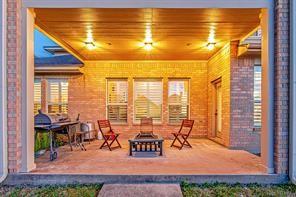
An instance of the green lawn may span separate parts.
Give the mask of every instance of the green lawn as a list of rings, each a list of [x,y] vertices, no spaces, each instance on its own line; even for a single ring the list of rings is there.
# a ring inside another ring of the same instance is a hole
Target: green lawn
[[[55,186],[33,187],[0,187],[0,196],[19,197],[72,197],[92,197],[96,196],[102,185],[71,185],[67,186]]]
[[[272,196],[276,197],[287,196],[296,196],[296,186],[292,184],[274,185],[269,186],[253,185],[242,185],[238,184],[234,185],[222,184],[210,184],[196,185],[192,184],[182,183],[181,186],[183,193],[185,197],[193,197],[197,196],[206,197],[218,196],[223,197],[247,197],[254,196],[263,197]],[[80,185],[58,186],[29,187],[0,187],[0,196],[8,196],[17,197],[21,196],[28,197],[34,196],[41,197],[58,197],[62,196],[77,197],[91,197],[96,196],[102,185],[94,185]]]
[[[242,197],[247,196],[245,197],[254,196],[263,197],[272,196],[276,197],[287,196],[296,196],[296,185],[291,184],[275,185],[266,186],[254,185],[242,185],[238,184],[234,185],[222,184],[210,184],[196,185],[192,184],[182,183],[182,190],[185,197],[191,197],[200,196],[205,197],[209,196],[209,197],[213,196],[226,197]]]

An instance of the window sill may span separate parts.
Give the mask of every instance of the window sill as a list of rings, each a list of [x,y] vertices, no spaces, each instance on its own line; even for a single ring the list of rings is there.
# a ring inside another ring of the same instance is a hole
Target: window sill
[[[153,126],[164,126],[166,124],[162,123],[153,123]],[[133,123],[132,126],[140,126],[140,123]]]
[[[168,123],[168,126],[181,126],[182,122],[178,123]]]
[[[110,122],[111,126],[114,126],[112,125],[117,126],[128,126],[128,123],[122,123]]]

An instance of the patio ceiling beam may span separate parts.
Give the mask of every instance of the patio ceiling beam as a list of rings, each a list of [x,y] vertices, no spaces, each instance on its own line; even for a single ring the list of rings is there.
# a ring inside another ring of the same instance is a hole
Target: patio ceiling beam
[[[23,0],[23,6],[29,8],[271,8],[272,0],[206,0],[208,1],[202,0]]]
[[[38,21],[36,18],[35,28],[37,28],[37,29],[48,37],[63,48],[72,55],[76,58],[83,63],[84,63],[85,58],[74,49],[68,44],[62,40],[60,39],[56,36],[47,28],[40,23],[36,22]]]

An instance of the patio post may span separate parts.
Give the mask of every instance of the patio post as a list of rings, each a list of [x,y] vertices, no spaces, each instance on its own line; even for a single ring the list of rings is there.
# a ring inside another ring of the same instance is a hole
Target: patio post
[[[274,70],[274,31],[273,6],[268,9],[262,9],[261,21],[262,35],[262,51],[261,56],[262,62],[262,120],[261,143],[261,156],[263,163],[266,167],[267,173],[274,173],[274,161],[273,157],[274,149],[274,115]]]
[[[1,1],[0,6],[0,40],[0,66],[1,64],[0,71],[0,125],[0,183],[6,178],[8,171],[7,147],[7,92],[7,80],[6,71],[7,67],[6,56],[7,51],[6,50],[6,30],[7,26],[6,17],[6,11],[7,7],[6,5],[6,1]]]
[[[21,160],[21,172],[28,172],[35,168],[34,157],[34,111],[33,113],[34,105],[33,101],[34,79],[34,19],[34,13],[32,9],[22,8],[22,21],[23,19],[22,28],[22,80],[22,93],[21,120],[22,124],[21,131],[22,149]]]

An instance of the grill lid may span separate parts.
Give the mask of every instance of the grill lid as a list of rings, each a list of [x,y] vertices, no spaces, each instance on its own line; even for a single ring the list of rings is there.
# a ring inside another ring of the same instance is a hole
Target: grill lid
[[[65,114],[54,114],[52,115],[43,113],[41,110],[38,110],[38,114],[34,116],[35,125],[50,125],[55,123],[69,121],[68,116]]]

